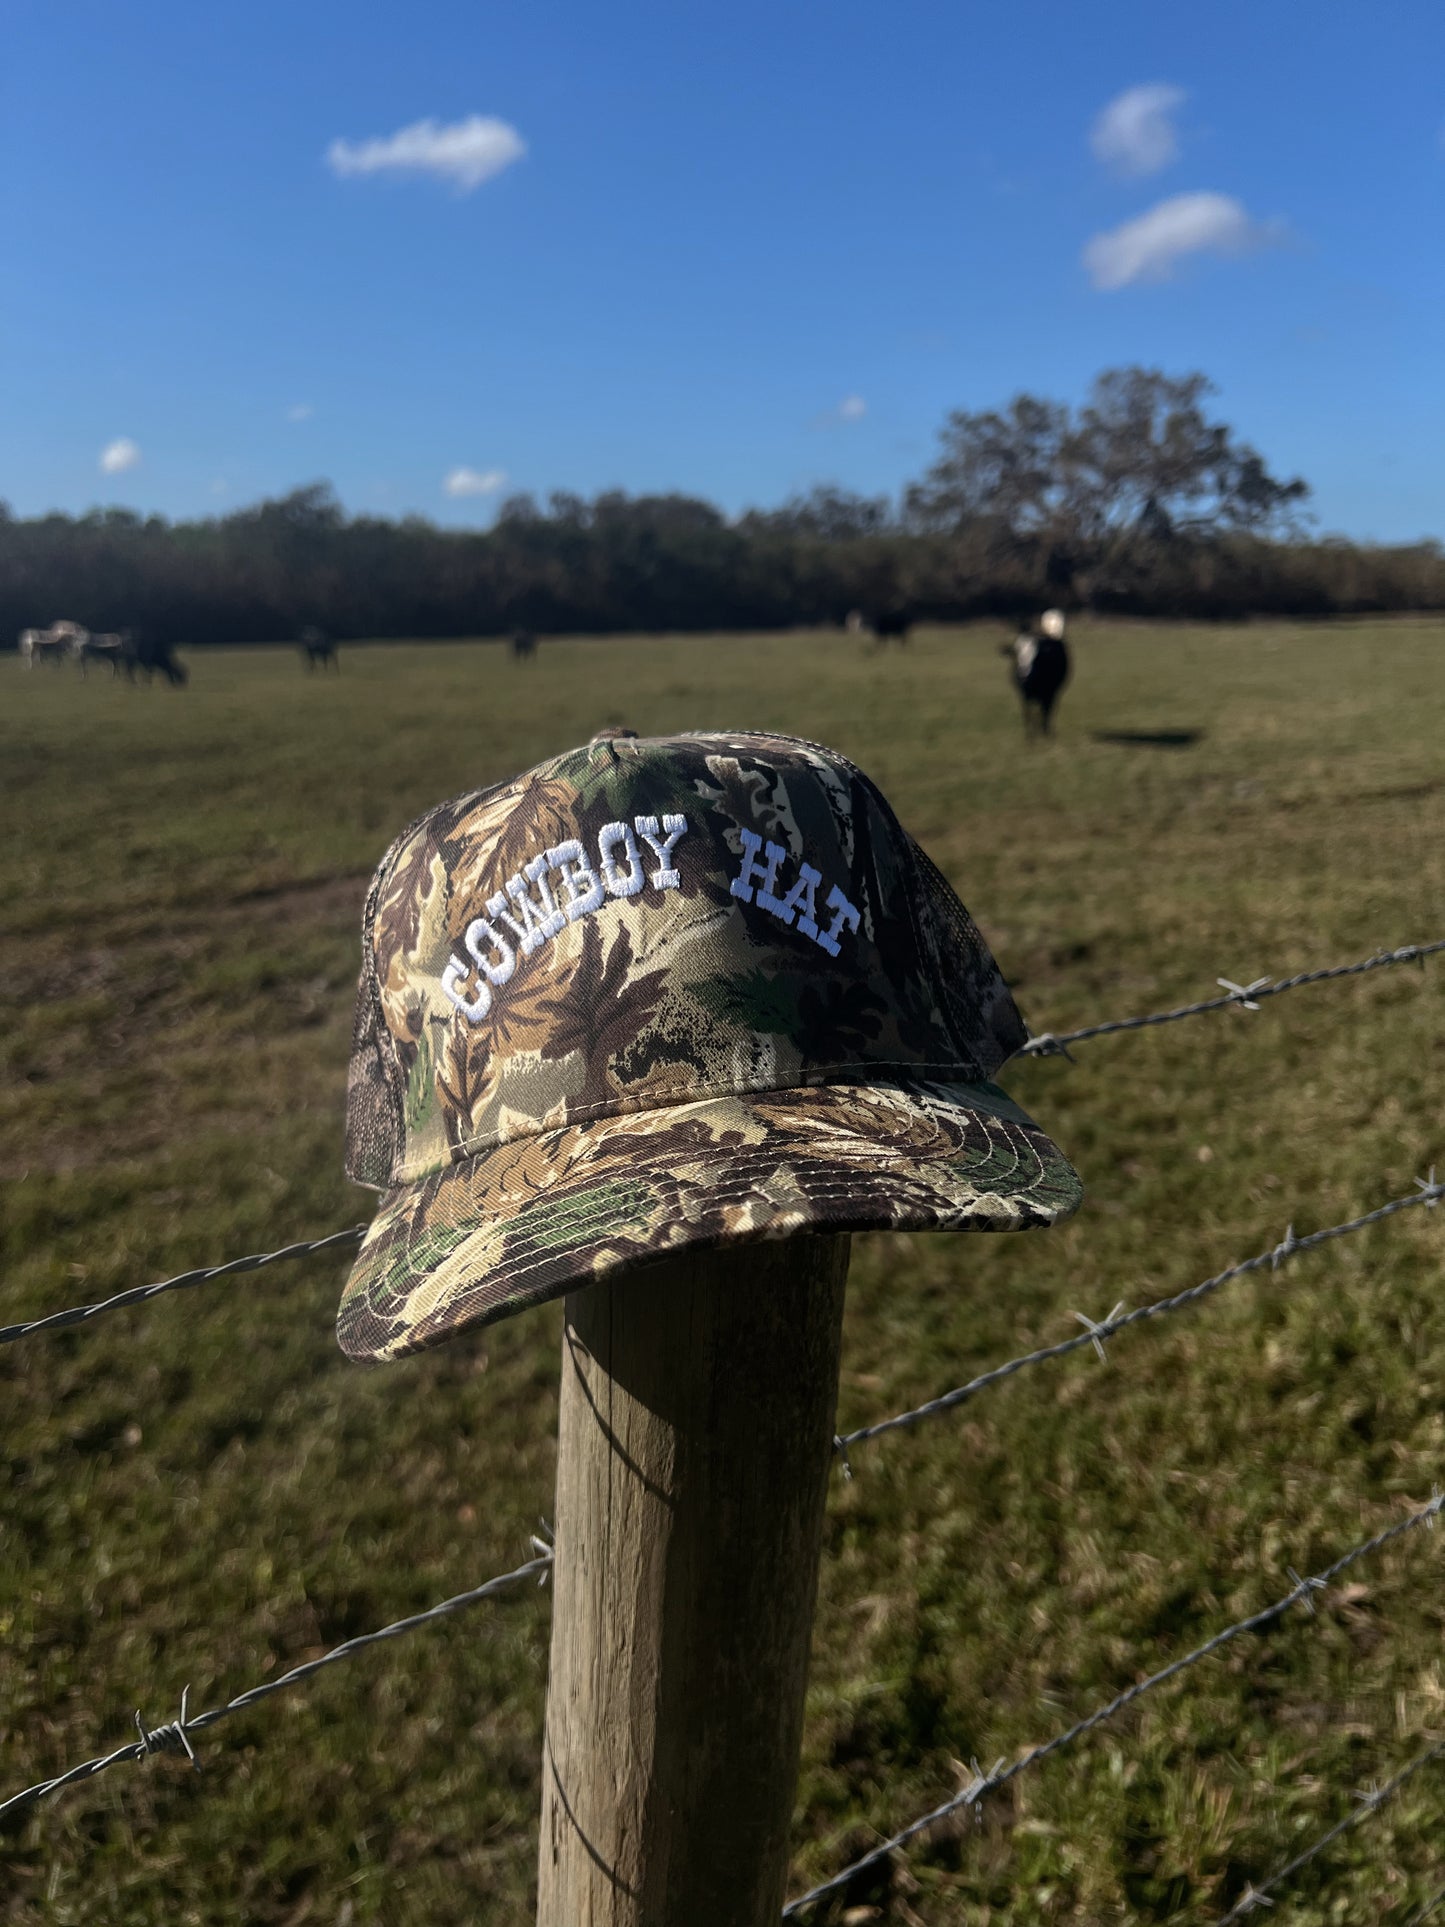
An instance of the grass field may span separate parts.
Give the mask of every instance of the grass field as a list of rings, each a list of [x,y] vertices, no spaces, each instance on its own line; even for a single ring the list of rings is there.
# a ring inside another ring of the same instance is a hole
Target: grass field
[[[1054,743],[1024,745],[993,629],[926,632],[902,654],[869,655],[838,635],[548,643],[530,666],[483,645],[351,648],[337,678],[306,677],[292,652],[195,652],[184,692],[0,667],[0,1322],[355,1222],[372,1207],[341,1175],[343,1096],[365,881],[391,836],[427,805],[587,738],[595,728],[777,727],[836,744],[871,773],[974,911],[1035,1031],[1068,1027],[1445,934],[1445,624],[1082,629]],[[947,1419],[861,1447],[831,1500],[795,1835],[794,1890],[826,1875],[960,1786],[968,1759],[1012,1756],[1289,1586],[1445,1483],[1445,1212],[1417,1211],[1229,1288],[1206,1305],[1003,1384]],[[0,1508],[0,1796],[132,1737],[131,1708],[168,1720],[187,1681],[194,1710],[517,1563],[551,1498],[560,1312],[553,1305],[396,1367],[348,1366],[331,1334],[345,1254],[233,1280],[0,1351],[7,1468]],[[1022,1238],[860,1238],[849,1286],[840,1423],[866,1424],[1110,1310],[1167,1294],[1272,1243],[1375,1207],[1444,1156],[1445,958],[1337,983],[1010,1067],[1004,1081],[1074,1158],[1089,1197],[1068,1226]],[[0,1922],[442,1926],[530,1922],[549,1594],[530,1589],[335,1669],[202,1737],[202,1774],[172,1759],[120,1766],[0,1834]],[[972,1828],[946,1828],[815,1916],[829,1923],[1207,1922],[1445,1729],[1445,1531],[1359,1565],[1313,1621],[1295,1611],[1013,1784]],[[1445,1877],[1445,1760],[1291,1883],[1269,1920],[1401,1922]]]

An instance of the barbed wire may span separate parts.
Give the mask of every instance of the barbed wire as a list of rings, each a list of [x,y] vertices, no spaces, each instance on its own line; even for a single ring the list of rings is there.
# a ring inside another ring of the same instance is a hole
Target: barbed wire
[[[831,1877],[788,1904],[781,1917],[790,1919],[877,1864],[931,1826],[964,1808],[975,1811],[983,1798],[1109,1720],[1148,1691],[1181,1674],[1247,1632],[1258,1631],[1301,1602],[1314,1614],[1316,1594],[1324,1590],[1342,1571],[1400,1537],[1425,1525],[1432,1529],[1445,1505],[1445,1493],[1436,1488],[1429,1503],[1347,1551],[1316,1575],[1302,1578],[1289,1569],[1295,1584],[1281,1599],[1222,1630],[1194,1650],[1132,1685],[1063,1732],[1030,1749],[1007,1767],[1001,1759],[985,1774],[973,1760],[970,1784]]]
[[[1445,1903],[1445,1884],[1442,1884],[1409,1918],[1402,1927],[1419,1927],[1428,1917]]]
[[[1402,1211],[1422,1206],[1433,1209],[1445,1195],[1445,1183],[1437,1183],[1433,1165],[1426,1179],[1415,1178],[1416,1191],[1391,1200],[1369,1213],[1297,1238],[1291,1223],[1280,1243],[1170,1297],[1126,1312],[1121,1304],[1106,1318],[1095,1322],[1079,1311],[1072,1314],[1086,1329],[1054,1345],[1037,1349],[981,1374],[961,1386],[908,1411],[834,1437],[834,1448],[841,1456],[845,1478],[852,1476],[848,1453],[851,1446],[957,1408],[979,1392],[1032,1365],[1066,1356],[1091,1345],[1102,1358],[1104,1342],[1135,1324],[1170,1313],[1197,1302],[1234,1279],[1268,1267],[1272,1269],[1315,1247],[1379,1222]]]
[[[1218,1927],[1229,1927],[1258,1908],[1272,1904],[1267,1897],[1271,1890],[1302,1869],[1321,1854],[1334,1841],[1374,1814],[1422,1768],[1445,1753],[1445,1739],[1428,1746],[1391,1779],[1378,1786],[1372,1785],[1356,1795],[1359,1804],[1306,1848],[1279,1868],[1258,1886],[1248,1883],[1243,1895],[1218,1922]]]
[[[157,1752],[185,1753],[199,1770],[189,1736],[298,1683],[326,1667],[377,1644],[392,1639],[470,1607],[536,1574],[543,1585],[553,1564],[554,1552],[548,1539],[532,1537],[535,1556],[517,1569],[380,1629],[356,1637],[274,1679],[243,1692],[222,1705],[190,1718],[188,1711],[189,1686],[183,1691],[179,1718],[147,1730],[138,1710],[134,1715],[139,1739],[8,1797],[0,1806],[0,1820],[68,1785],[90,1778],[120,1762],[139,1759]]]
[[[261,1269],[279,1262],[309,1256],[347,1243],[360,1243],[369,1226],[359,1224],[314,1240],[294,1243],[272,1252],[249,1255],[211,1267],[189,1271],[156,1283],[133,1287],[98,1302],[53,1313],[32,1321],[0,1327],[0,1344],[86,1322],[103,1314],[146,1301],[163,1293],[196,1287],[216,1279]]]
[[[1381,952],[1359,962],[1311,970],[1277,981],[1262,977],[1243,985],[1221,977],[1216,980],[1226,994],[1159,1013],[1098,1023],[1063,1033],[1047,1032],[1030,1036],[1017,1054],[1021,1056],[1070,1056],[1069,1045],[1099,1036],[1171,1023],[1195,1015],[1231,1007],[1254,1011],[1262,1000],[1308,984],[1364,973],[1406,962],[1416,961],[1423,965],[1425,958],[1445,949],[1445,938],[1424,944],[1412,944]]]
[[[1259,1000],[1307,984],[1363,973],[1407,961],[1424,962],[1425,958],[1445,949],[1445,938],[1424,944],[1402,946],[1355,963],[1322,968],[1277,981],[1261,978],[1245,986],[1218,978],[1227,994],[1161,1013],[1100,1023],[1065,1033],[1043,1033],[1029,1038],[1017,1055],[1069,1055],[1068,1045],[1096,1036],[1172,1022],[1188,1016],[1232,1006],[1255,1011]],[[251,1255],[211,1267],[197,1269],[154,1284],[130,1289],[98,1302],[53,1313],[39,1319],[0,1327],[0,1344],[78,1324],[171,1291],[192,1288],[219,1278],[259,1269],[284,1260],[303,1257],[364,1238],[368,1226],[358,1225],[313,1240],[296,1243],[273,1252]]]

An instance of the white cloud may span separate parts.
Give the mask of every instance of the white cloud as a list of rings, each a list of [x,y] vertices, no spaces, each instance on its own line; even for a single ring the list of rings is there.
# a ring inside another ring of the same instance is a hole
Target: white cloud
[[[1177,136],[1170,117],[1187,97],[1182,89],[1165,83],[1151,83],[1130,88],[1111,101],[1100,114],[1091,129],[1090,144],[1096,158],[1127,177],[1140,177],[1157,172],[1178,157]]]
[[[1083,264],[1098,290],[1116,290],[1134,282],[1167,280],[1182,257],[1198,252],[1235,256],[1280,238],[1278,224],[1255,223],[1238,201],[1216,192],[1195,192],[1166,199],[1143,214],[1110,231],[1094,236],[1083,249]]]
[[[141,462],[141,451],[136,442],[125,436],[109,442],[99,456],[99,467],[105,474],[119,474],[135,467]]]
[[[480,472],[469,467],[460,466],[451,470],[444,479],[443,488],[447,495],[454,498],[491,495],[499,491],[509,478],[503,469],[492,469]]]
[[[214,496],[224,496],[229,491],[229,482],[223,477],[215,477],[209,485],[209,492]]]
[[[296,424],[310,419],[314,413],[314,406],[306,401],[292,405],[286,412],[286,419]]]
[[[863,397],[855,393],[846,395],[836,404],[825,409],[811,419],[808,425],[811,430],[825,431],[862,420],[867,415],[867,403]]]
[[[326,162],[340,178],[377,174],[428,175],[454,183],[460,192],[470,192],[526,154],[526,145],[512,125],[495,118],[475,115],[446,126],[427,118],[387,136],[360,141],[334,140],[327,151]]]

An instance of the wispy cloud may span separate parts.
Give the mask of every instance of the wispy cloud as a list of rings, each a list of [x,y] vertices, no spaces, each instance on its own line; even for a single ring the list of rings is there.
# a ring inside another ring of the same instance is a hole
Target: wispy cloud
[[[1168,280],[1183,257],[1199,253],[1234,256],[1280,240],[1282,231],[1278,223],[1256,223],[1237,200],[1216,192],[1197,192],[1172,197],[1113,230],[1095,235],[1083,249],[1083,264],[1097,289],[1111,292],[1135,282]]]
[[[309,420],[315,412],[313,404],[306,402],[301,402],[293,405],[286,410],[286,418],[289,422],[298,423]]]
[[[1171,116],[1187,97],[1182,89],[1166,83],[1151,83],[1132,87],[1116,97],[1102,111],[1091,129],[1090,144],[1095,157],[1121,175],[1137,178],[1155,173],[1178,157],[1178,140]]]
[[[449,497],[460,498],[491,495],[500,491],[508,479],[505,471],[499,468],[482,471],[459,465],[447,474],[443,483],[443,490]]]
[[[824,429],[855,423],[863,419],[867,413],[867,404],[863,396],[853,393],[845,396],[835,405],[824,410],[812,419],[811,428]]]
[[[342,178],[380,174],[429,176],[453,183],[460,192],[470,192],[523,156],[527,147],[514,127],[498,118],[475,115],[445,126],[434,119],[421,120],[390,135],[354,142],[342,138],[332,141],[325,158],[333,172]]]
[[[99,467],[104,474],[120,474],[135,467],[141,462],[141,451],[136,442],[128,437],[120,437],[107,444],[100,454]]]

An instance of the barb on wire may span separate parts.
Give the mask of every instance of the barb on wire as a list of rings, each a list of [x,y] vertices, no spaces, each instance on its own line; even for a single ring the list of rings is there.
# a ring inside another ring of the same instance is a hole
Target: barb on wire
[[[1100,1362],[1108,1363],[1104,1340],[1117,1325],[1125,1309],[1124,1301],[1120,1300],[1105,1319],[1097,1322],[1088,1318],[1086,1314],[1076,1311],[1070,1315],[1084,1327],[1089,1340],[1093,1345]]]
[[[1357,1805],[1338,1822],[1258,1885],[1248,1884],[1245,1892],[1229,1911],[1220,1917],[1218,1927],[1227,1927],[1251,1913],[1258,1905],[1269,1905],[1267,1894],[1315,1859],[1338,1838],[1375,1813],[1422,1768],[1445,1753],[1445,1739],[1427,1747],[1393,1777],[1379,1786],[1371,1786],[1356,1795]]]
[[[142,1756],[155,1752],[184,1752],[195,1770],[200,1771],[199,1764],[187,1734],[189,1684],[183,1689],[179,1717],[175,1722],[168,1722],[153,1730],[146,1730],[139,1708],[135,1710],[134,1717]]]
[[[156,1283],[131,1288],[95,1303],[56,1312],[32,1321],[0,1327],[0,1344],[86,1322],[100,1315],[146,1301],[163,1293],[196,1287],[216,1279],[261,1269],[280,1262],[304,1257],[346,1244],[360,1242],[369,1227],[359,1224],[315,1240],[298,1242],[271,1252],[246,1256],[212,1267],[189,1271]]]
[[[533,1538],[536,1555],[516,1569],[448,1599],[424,1611],[352,1639],[270,1681],[243,1692],[221,1705],[189,1718],[187,1704],[189,1688],[183,1693],[179,1718],[148,1731],[137,1711],[136,1718],[139,1739],[19,1792],[0,1803],[0,1820],[71,1784],[89,1778],[123,1761],[139,1759],[157,1751],[185,1752],[198,1767],[188,1736],[203,1730],[233,1714],[297,1684],[326,1667],[363,1650],[470,1607],[534,1575],[544,1579],[553,1562],[553,1551]]]
[[[1103,1356],[1103,1341],[1139,1322],[1171,1313],[1201,1300],[1235,1278],[1266,1268],[1276,1270],[1280,1264],[1324,1243],[1359,1230],[1410,1208],[1434,1206],[1445,1193],[1445,1183],[1435,1183],[1433,1165],[1430,1182],[1415,1178],[1416,1190],[1358,1217],[1299,1238],[1290,1226],[1283,1241],[1173,1296],[1124,1312],[1120,1305],[1105,1319],[1094,1323],[1078,1312],[1072,1313],[1086,1328],[1082,1333],[1015,1358],[918,1407],[835,1437],[834,1446],[847,1464],[848,1447],[953,1410],[983,1390],[1029,1366],[1060,1358],[1091,1344]]]
[[[1017,1055],[1070,1057],[1069,1045],[1099,1036],[1167,1024],[1195,1015],[1231,1007],[1252,1011],[1259,1009],[1259,1001],[1308,984],[1365,973],[1404,962],[1417,961],[1423,964],[1425,958],[1445,949],[1445,938],[1424,944],[1412,944],[1380,952],[1359,962],[1317,969],[1276,981],[1263,977],[1243,986],[1223,977],[1216,980],[1226,994],[1170,1010],[1137,1017],[1102,1022],[1064,1033],[1047,1032],[1029,1037]]]
[[[1300,1580],[1274,1603],[1220,1631],[1200,1646],[1128,1688],[1072,1726],[1021,1755],[1013,1763],[982,1776],[974,1770],[966,1787],[836,1874],[786,1905],[782,1918],[793,1917],[875,1865],[939,1821],[964,1808],[975,1809],[986,1795],[997,1791],[1024,1772],[1116,1716],[1145,1693],[1189,1669],[1245,1633],[1260,1630],[1328,1584],[1350,1566],[1407,1533],[1433,1521],[1445,1505],[1445,1495],[1437,1492],[1427,1504],[1344,1553],[1318,1574]]]

